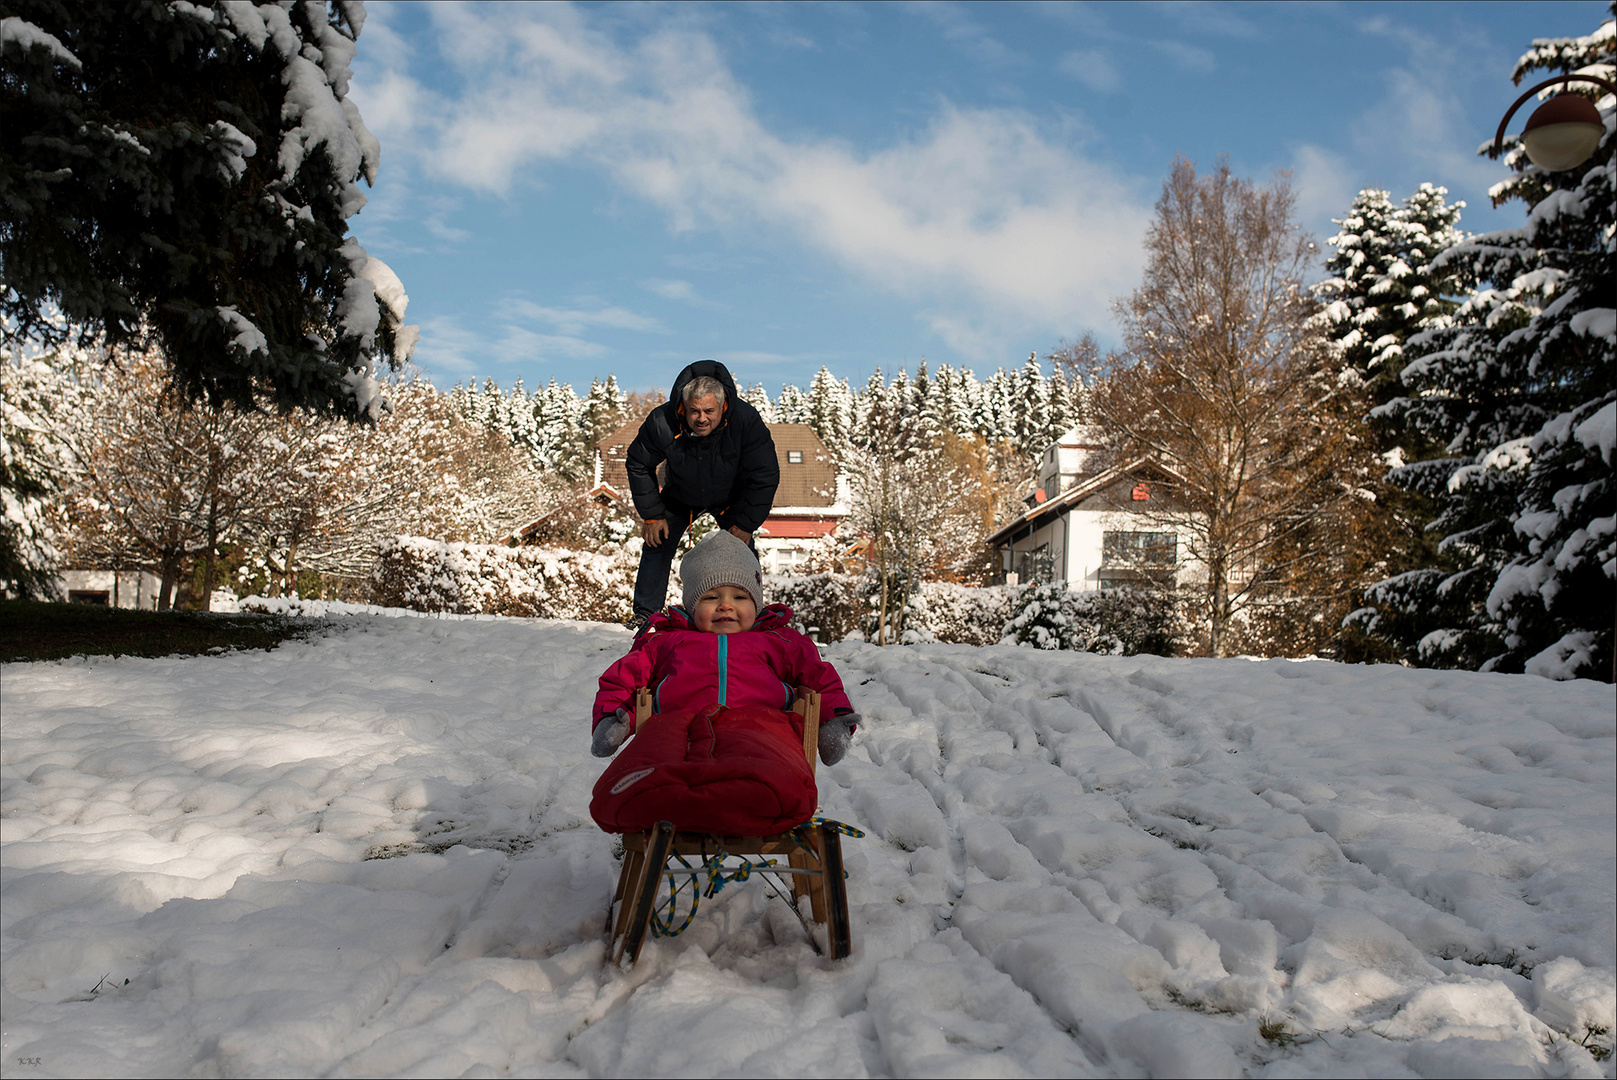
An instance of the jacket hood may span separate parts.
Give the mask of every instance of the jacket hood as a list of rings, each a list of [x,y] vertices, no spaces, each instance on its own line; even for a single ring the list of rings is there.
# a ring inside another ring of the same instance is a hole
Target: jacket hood
[[[731,375],[723,364],[714,359],[701,359],[685,367],[675,379],[668,399],[669,403],[677,409],[681,403],[681,393],[685,385],[693,379],[702,376],[708,376],[717,379],[724,387],[728,403],[733,404],[740,398]]]
[[[679,630],[697,630],[688,612],[681,605],[673,605],[663,612],[655,613],[648,617],[648,625],[652,631]],[[750,631],[766,631],[789,626],[793,615],[792,608],[783,604],[772,604],[763,608]]]

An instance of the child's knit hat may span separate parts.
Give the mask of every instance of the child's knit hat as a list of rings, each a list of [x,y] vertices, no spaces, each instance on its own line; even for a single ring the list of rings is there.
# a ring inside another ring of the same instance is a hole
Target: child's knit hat
[[[719,529],[705,537],[693,547],[681,562],[680,573],[683,586],[682,601],[687,611],[694,610],[696,603],[705,592],[723,585],[739,587],[749,593],[760,613],[764,607],[761,585],[761,570],[758,560],[747,544],[725,529]]]

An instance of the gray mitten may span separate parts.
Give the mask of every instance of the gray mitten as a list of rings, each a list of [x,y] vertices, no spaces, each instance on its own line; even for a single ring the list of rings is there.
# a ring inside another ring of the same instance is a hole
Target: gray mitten
[[[591,751],[594,756],[603,758],[611,756],[627,738],[630,733],[630,715],[626,707],[621,707],[611,716],[602,718],[595,726],[592,737]]]
[[[834,717],[820,725],[818,732],[818,750],[822,762],[827,765],[833,765],[842,760],[850,746],[854,733],[862,719],[858,713],[848,712]]]

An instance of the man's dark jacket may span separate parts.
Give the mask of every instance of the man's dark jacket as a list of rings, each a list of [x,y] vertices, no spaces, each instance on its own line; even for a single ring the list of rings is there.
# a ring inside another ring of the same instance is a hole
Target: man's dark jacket
[[[626,468],[635,508],[645,521],[667,517],[666,500],[696,512],[713,510],[721,527],[735,526],[754,533],[768,516],[779,481],[779,466],[771,434],[755,408],[739,396],[729,371],[716,360],[704,359],[687,366],[676,378],[668,401],[650,412],[626,454]],[[712,376],[724,386],[726,407],[717,428],[704,438],[694,435],[686,423],[681,397],[685,384],[699,376]],[[666,461],[666,481],[660,492],[656,477],[657,466]]]

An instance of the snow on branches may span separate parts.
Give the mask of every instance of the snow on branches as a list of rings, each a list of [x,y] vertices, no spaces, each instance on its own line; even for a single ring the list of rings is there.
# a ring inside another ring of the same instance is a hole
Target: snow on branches
[[[0,238],[8,285],[0,310],[22,336],[53,346],[73,332],[81,343],[103,338],[112,346],[159,344],[172,381],[188,399],[250,407],[261,400],[329,415],[376,418],[384,408],[376,375],[408,358],[415,333],[403,325],[404,295],[396,277],[347,236],[347,221],[366,204],[359,182],[375,183],[381,148],[347,95],[363,8],[350,2],[124,4],[87,0],[68,6],[46,0],[15,0],[0,27],[0,127],[29,136],[0,144],[0,174],[10,177]]]
[[[1447,325],[1433,325],[1410,339],[1402,378],[1408,392],[1384,408],[1440,446],[1439,452],[1394,473],[1441,501],[1435,524],[1454,567],[1404,575],[1377,588],[1363,625],[1398,642],[1411,662],[1529,672],[1555,677],[1613,677],[1612,613],[1617,603],[1617,539],[1612,428],[1617,387],[1617,169],[1612,95],[1594,90],[1607,132],[1590,161],[1568,172],[1545,173],[1515,151],[1507,158],[1516,174],[1495,188],[1496,202],[1519,197],[1529,206],[1525,224],[1458,243],[1433,261],[1434,272],[1451,274],[1471,291]],[[1534,70],[1612,72],[1613,20],[1585,38],[1537,41],[1516,67],[1517,79]],[[1442,611],[1447,622],[1414,636],[1411,611]]]

